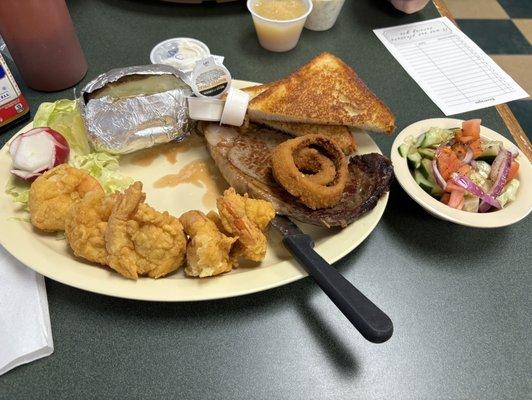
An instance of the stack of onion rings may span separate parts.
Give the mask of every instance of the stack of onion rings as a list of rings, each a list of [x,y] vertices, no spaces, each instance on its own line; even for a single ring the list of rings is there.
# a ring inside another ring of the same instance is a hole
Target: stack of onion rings
[[[308,207],[312,209],[330,208],[340,201],[348,179],[348,166],[346,157],[339,146],[331,139],[323,135],[316,134],[304,136],[285,141],[276,147],[272,154],[272,170],[274,178],[282,187]]]

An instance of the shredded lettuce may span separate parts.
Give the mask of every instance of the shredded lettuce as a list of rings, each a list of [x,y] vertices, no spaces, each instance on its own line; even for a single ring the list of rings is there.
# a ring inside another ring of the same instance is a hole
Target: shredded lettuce
[[[75,100],[62,99],[54,102],[45,102],[40,105],[34,117],[33,124],[34,127],[50,127],[63,135],[73,151],[78,154],[86,154],[90,153],[90,146],[87,137],[86,129],[77,104]]]
[[[8,181],[7,181],[5,189],[5,193],[10,196],[13,202],[20,204],[23,211],[29,211],[28,203],[29,199],[29,185],[13,176],[12,175]]]
[[[508,202],[513,201],[515,200],[518,188],[519,188],[520,183],[517,179],[513,179],[505,186],[502,192],[497,198],[497,199],[503,208]]]
[[[125,189],[133,182],[132,178],[124,175],[118,172],[119,168],[119,156],[110,154],[103,152],[96,152],[85,155],[76,155],[71,159],[70,164],[74,167],[86,170],[89,174],[98,180],[107,193],[113,193]]]

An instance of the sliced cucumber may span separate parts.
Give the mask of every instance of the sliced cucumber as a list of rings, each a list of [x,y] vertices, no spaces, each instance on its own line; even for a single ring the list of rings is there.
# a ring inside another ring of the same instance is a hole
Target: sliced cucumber
[[[426,158],[432,160],[435,156],[436,150],[429,148],[419,148],[418,151],[420,155],[424,158]]]
[[[411,152],[407,155],[407,159],[409,164],[411,168],[416,169],[420,167],[422,158],[420,154],[416,151],[417,152]]]
[[[411,144],[409,143],[403,143],[403,144],[399,146],[398,150],[400,155],[403,157],[407,157],[411,147]]]
[[[431,127],[425,134],[423,139],[418,147],[426,148],[427,147],[436,147],[445,142],[449,141],[454,135],[454,131],[450,129],[444,129],[435,127]]]
[[[424,133],[420,135],[417,139],[415,143],[415,147],[420,147],[422,143],[425,139],[426,133]]]
[[[426,167],[422,167],[414,171],[414,178],[417,184],[430,195],[436,197],[440,197],[443,193],[442,189],[437,185],[432,174],[432,172],[430,169],[430,173],[427,178],[422,171]]]
[[[423,158],[421,162],[421,164],[419,168],[420,171],[426,179],[430,179],[434,180],[434,178],[432,168],[432,164],[431,160],[424,158]]]
[[[502,143],[498,141],[491,141],[489,142],[481,142],[481,146],[482,152],[477,158],[477,160],[482,161],[488,162],[490,164],[493,162],[500,150]]]
[[[432,195],[433,185],[430,181],[426,179],[420,171],[421,170],[415,170],[414,173],[414,179],[419,186],[428,193]]]

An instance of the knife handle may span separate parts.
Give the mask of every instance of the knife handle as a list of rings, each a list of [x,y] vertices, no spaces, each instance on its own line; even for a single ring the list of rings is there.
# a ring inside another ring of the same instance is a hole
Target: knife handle
[[[295,259],[304,267],[309,274],[339,309],[362,335],[367,340],[374,343],[383,343],[391,337],[393,332],[393,324],[390,318],[372,302],[357,289],[334,268],[321,257],[313,248],[313,242],[309,235],[303,234],[297,234],[284,237],[283,242],[290,250]]]

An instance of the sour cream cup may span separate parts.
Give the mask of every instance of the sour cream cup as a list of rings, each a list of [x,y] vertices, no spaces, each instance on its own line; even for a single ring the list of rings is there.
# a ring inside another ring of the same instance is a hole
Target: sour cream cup
[[[188,107],[189,117],[194,120],[203,121],[220,121],[225,105],[225,101],[220,99],[213,98],[197,97],[188,97]]]
[[[274,20],[263,17],[254,11],[254,5],[257,0],[247,0],[247,7],[252,16],[258,39],[262,47],[270,51],[277,52],[285,52],[291,50],[296,47],[307,18],[312,11],[313,7],[312,0],[302,0],[307,7],[306,12],[298,18],[287,20]]]
[[[305,28],[315,31],[323,31],[331,29],[335,24],[345,2],[345,0],[312,0],[314,6],[312,11],[308,17],[305,24]]]
[[[209,48],[202,42],[192,38],[181,37],[179,38],[171,38],[157,44],[152,50],[150,54],[150,61],[154,64],[163,64],[170,65],[184,73],[188,73],[193,70],[197,62],[207,57],[211,54]]]

